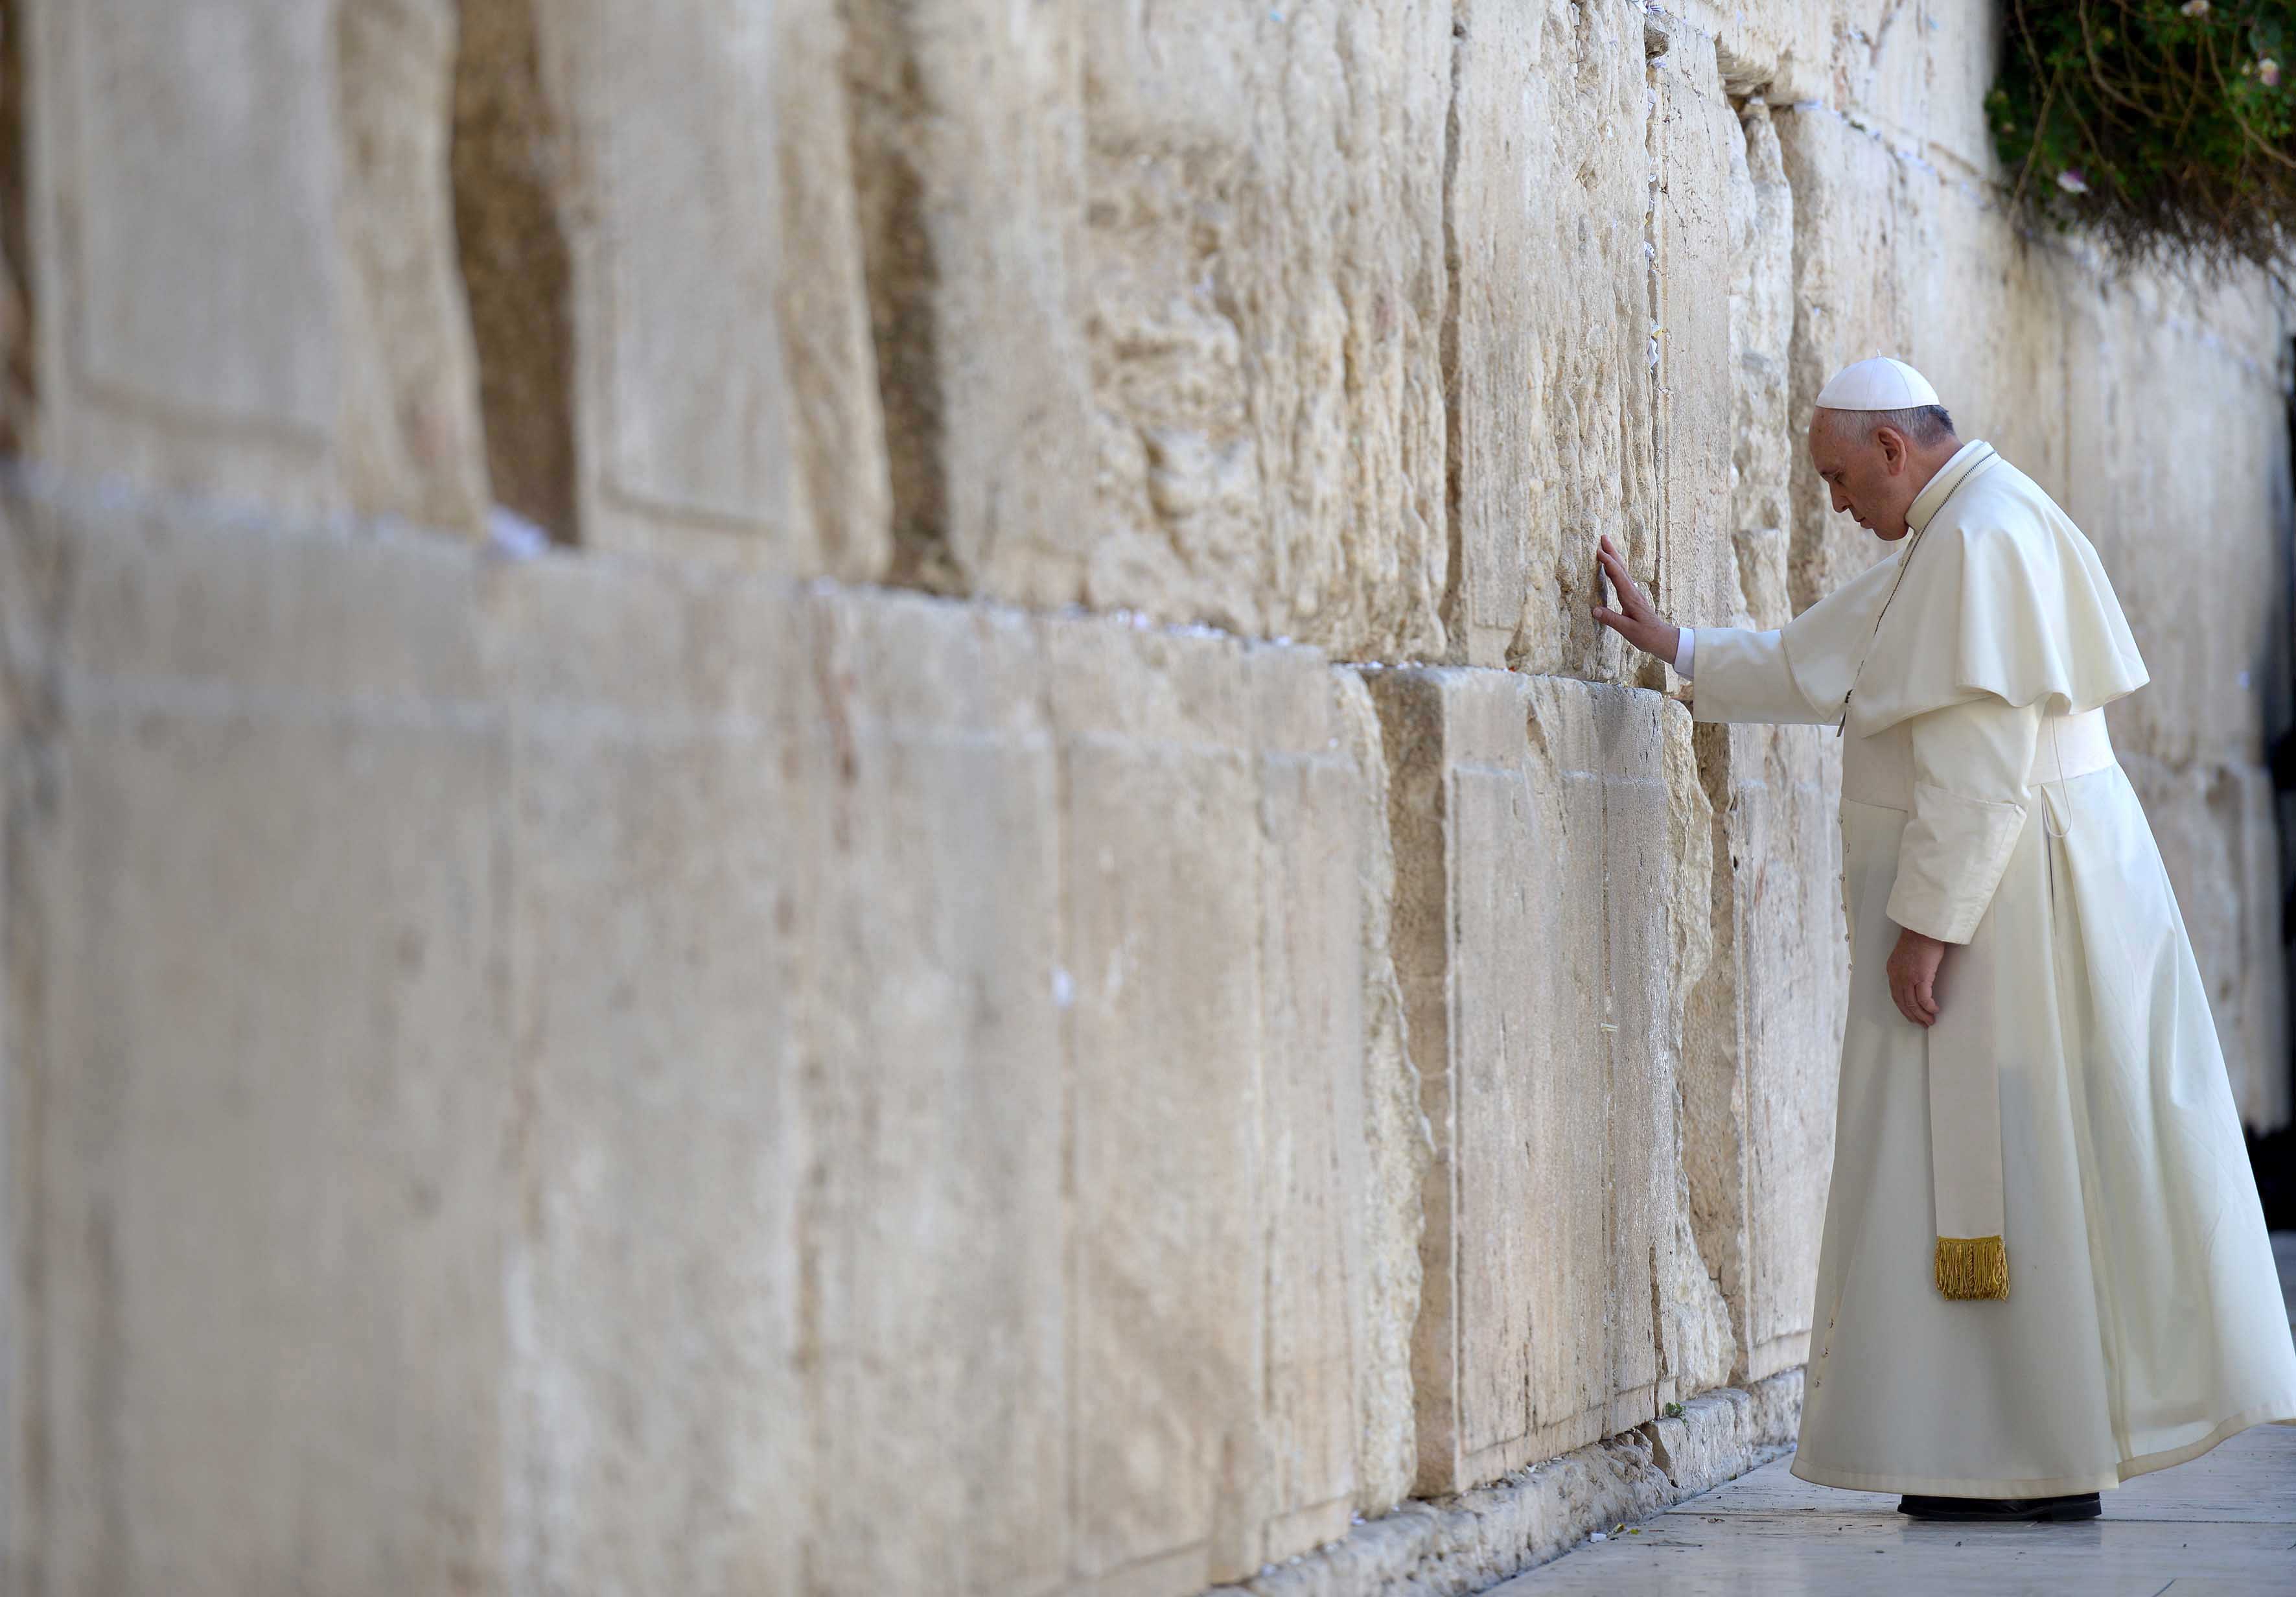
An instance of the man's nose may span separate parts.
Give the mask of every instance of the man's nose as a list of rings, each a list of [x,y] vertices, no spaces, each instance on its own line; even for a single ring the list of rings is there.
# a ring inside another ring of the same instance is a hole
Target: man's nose
[[[1837,488],[1832,490],[1831,497],[1833,509],[1838,513],[1845,512],[1849,509],[1849,503],[1841,490]]]

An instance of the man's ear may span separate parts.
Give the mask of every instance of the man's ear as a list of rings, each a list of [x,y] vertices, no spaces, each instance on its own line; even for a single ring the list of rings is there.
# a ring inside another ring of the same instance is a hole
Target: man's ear
[[[1906,438],[1895,429],[1886,426],[1877,430],[1874,439],[1884,453],[1886,469],[1890,475],[1898,474],[1905,466],[1908,458],[1908,450]]]

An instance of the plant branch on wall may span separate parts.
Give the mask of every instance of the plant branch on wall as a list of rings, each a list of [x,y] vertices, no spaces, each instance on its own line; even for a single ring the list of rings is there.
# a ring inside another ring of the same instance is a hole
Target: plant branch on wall
[[[2125,257],[2190,254],[2219,266],[2244,260],[2269,268],[2285,264],[2288,219],[2296,216],[2296,80],[2284,82],[2292,0],[2006,0],[2001,71],[1986,103],[1988,123],[2013,185],[2015,209],[2052,226],[2085,227]]]

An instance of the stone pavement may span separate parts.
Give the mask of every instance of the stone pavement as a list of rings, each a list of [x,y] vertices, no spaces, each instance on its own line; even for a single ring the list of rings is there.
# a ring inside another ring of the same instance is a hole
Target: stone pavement
[[[1916,1523],[1895,1513],[1896,1495],[1835,1491],[1798,1480],[1783,1458],[1724,1486],[1493,1588],[1485,1597],[1558,1597],[1570,1593],[1760,1593],[1764,1597],[1858,1591],[1874,1597],[1907,1593],[2001,1594],[2078,1593],[2086,1597],[2290,1597],[2296,1593],[2296,1426],[2255,1427],[2187,1465],[2140,1477],[2103,1498],[2103,1519],[2079,1525],[1997,1527]],[[2275,1235],[2282,1281],[2296,1323],[2296,1232]]]

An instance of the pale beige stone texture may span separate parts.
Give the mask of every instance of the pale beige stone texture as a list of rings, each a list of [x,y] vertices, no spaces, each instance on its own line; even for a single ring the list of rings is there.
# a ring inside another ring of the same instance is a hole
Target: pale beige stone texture
[[[1372,672],[1386,735],[1397,864],[1396,959],[1437,1157],[1426,1190],[1425,1275],[1414,1362],[1422,1492],[1458,1489],[1647,1420],[1674,1393],[1669,1351],[1696,1346],[1667,1322],[1679,1277],[1675,1106],[1679,1002],[1669,995],[1676,910],[1675,850],[1649,846],[1670,827],[1666,726],[1688,718],[1654,695],[1509,673],[1438,669]]]
[[[1080,597],[1082,560],[1092,536],[1094,480],[1088,365],[1081,325],[1084,243],[1083,6],[1069,0],[1016,9],[988,0],[860,0],[844,9],[856,190],[885,419],[897,547],[894,572],[902,580],[1034,604],[1060,604]]]
[[[1191,0],[1151,7],[1086,5],[1086,335],[1089,346],[1097,497],[1085,580],[1087,602],[1310,641],[1359,658],[1429,657],[1440,653],[1445,575],[1443,176],[1452,49],[1449,8],[1403,0],[1339,7],[1248,7]]]
[[[798,907],[810,1154],[802,1270],[810,1303],[809,1450],[800,1513],[780,1503],[761,1510],[807,1525],[808,1577],[831,1591],[1020,1594],[1065,1590],[1070,1388],[1067,1361],[1066,1064],[1058,995],[1061,873],[1057,769],[1036,627],[1018,613],[823,589],[808,601],[795,696],[819,730],[826,776],[800,847],[815,854],[814,908]],[[1351,919],[1316,920],[1352,935]]]
[[[1677,23],[1649,65],[1656,98],[1650,125],[1652,209],[1650,270],[1655,304],[1653,434],[1660,494],[1654,588],[1661,610],[1693,619],[1726,614],[1736,586],[1731,534],[1734,526],[1734,463],[1742,382],[1734,361],[1740,283],[1759,269],[1758,245],[1768,242],[1752,214],[1759,204],[1748,161],[1748,136],[1724,90],[1711,38]],[[1637,663],[1645,686],[1661,686],[1664,668],[1647,661]]]
[[[1251,686],[1234,641],[1131,635],[1103,622],[1054,623],[1046,637],[1050,686],[1063,751],[1068,918],[1064,950],[1074,988],[1072,1161],[1078,1173],[1070,1290],[1077,1573],[1110,1591],[1185,1591],[1256,1564],[1257,1491],[1266,1473],[1255,1422],[1267,1390],[1259,1336],[1267,1288],[1255,1219],[1263,1179],[1254,1108],[1260,1092],[1257,784],[1250,745]]]
[[[480,528],[488,498],[473,357],[458,284],[445,150],[455,15],[447,0],[38,0],[30,6],[31,120],[40,413],[35,430],[42,455],[75,473],[129,474],[152,485],[299,510],[386,513],[471,534]]]
[[[1729,524],[1736,539],[1768,532],[1784,540],[1792,523],[1791,500],[1793,463],[1801,445],[1792,428],[1790,401],[1791,366],[1795,320],[1793,191],[1787,180],[1775,120],[1766,104],[1757,99],[1741,106],[1742,144],[1729,153],[1729,350],[1732,391]],[[1740,587],[1745,587],[1745,557],[1734,550]],[[1781,559],[1776,572],[1783,582],[1785,566]],[[1781,621],[1791,613],[1777,606]]]
[[[1070,1286],[1076,1576],[1088,1590],[1184,1593],[1342,1535],[1357,1508],[1391,1503],[1410,1430],[1390,1398],[1365,1411],[1358,1390],[1396,1391],[1400,1347],[1366,1317],[1405,1313],[1411,1293],[1391,1254],[1408,1231],[1393,1208],[1417,1158],[1411,1149],[1365,1146],[1366,1107],[1396,1138],[1401,1055],[1388,1041],[1367,1080],[1365,1004],[1387,1005],[1392,976],[1364,967],[1380,935],[1361,906],[1382,819],[1357,759],[1376,750],[1318,654],[1082,621],[1049,623],[1045,646],[1065,805],[1063,992],[1072,991],[1074,1223]],[[1364,1286],[1373,1267],[1387,1276],[1375,1305]],[[1374,1263],[1365,1210],[1382,1217]]]
[[[1650,243],[1649,94],[1640,11],[1617,6],[1533,9],[1475,0],[1457,11],[1447,235],[1456,307],[1449,360],[1452,584],[1445,606],[1448,658],[1461,663],[1611,679],[1635,669],[1621,644],[1591,618],[1598,581],[1592,545],[1608,531],[1641,572],[1655,558],[1662,507],[1652,441],[1652,375],[1657,357]]]
[[[1731,1293],[1742,1362],[1733,1379],[1760,1380],[1803,1361],[1813,1309],[1818,1242],[1832,1157],[1838,1053],[1848,974],[1839,873],[1839,767],[1823,729],[1727,729],[1712,740],[1726,755],[1728,802],[1717,844],[1727,850],[1729,936],[1736,1013],[1720,1041],[1734,1059],[1743,1107],[1737,1211],[1744,1217],[1743,1266]]]
[[[505,1275],[517,1196],[506,1158],[514,1115],[503,967],[504,844],[494,808],[508,751],[487,708],[473,570],[463,552],[437,539],[334,539],[217,527],[149,505],[13,498],[8,510],[67,550],[46,645],[62,715],[8,787],[13,1255],[29,1272],[10,1413],[29,1478],[12,1553],[31,1590],[201,1593],[496,1590],[505,1585]]]
[[[1396,875],[1392,836],[1388,827],[1389,778],[1375,704],[1364,680],[1352,671],[1336,674],[1344,741],[1365,784],[1369,833],[1357,862],[1363,918],[1364,1122],[1368,1180],[1363,1212],[1365,1305],[1357,1401],[1362,1443],[1358,1498],[1362,1512],[1382,1512],[1409,1494],[1417,1469],[1411,1346],[1422,1292],[1422,1190],[1433,1158],[1433,1144],[1405,1032],[1406,1008],[1393,953]]]
[[[2275,659],[2275,629],[2286,629],[2285,601],[2272,573],[2270,550],[2286,519],[2287,405],[2276,364],[2259,360],[2258,333],[2274,316],[2259,285],[2241,283],[2205,291],[2142,278],[2109,282],[2070,301],[2066,399],[2077,454],[2065,490],[2065,508],[2092,538],[2116,586],[2152,683],[2109,711],[2117,747],[2176,762],[2259,763],[2265,757],[2262,694]]]
[[[514,932],[507,959],[518,1009],[520,1245],[508,1286],[515,1338],[513,1496],[521,1583],[537,1588],[720,1590],[796,1581],[807,1471],[798,1366],[802,1315],[813,1308],[794,1244],[810,1147],[801,1113],[803,934],[817,928],[818,817],[838,791],[824,740],[794,717],[791,689],[810,681],[803,608],[787,590],[685,573],[554,560],[505,569],[494,601],[499,687],[512,708],[513,757],[505,803]]]
[[[1986,0],[1838,0],[1828,7],[1834,35],[1831,79],[1821,97],[1851,115],[1906,156],[1959,181],[1999,174],[1982,101],[1996,77],[2004,14]]]
[[[1736,1362],[1737,1344],[1718,1267],[1709,1267],[1697,1237],[1688,1165],[1693,1143],[1702,1149],[1715,1128],[1692,1124],[1687,1113],[1686,1073],[1691,999],[1718,952],[1709,902],[1716,877],[1714,812],[1702,782],[1689,715],[1670,704],[1664,714],[1662,761],[1667,792],[1670,889],[1669,958],[1664,981],[1661,1034],[1669,1044],[1666,1074],[1671,1077],[1673,1148],[1660,1179],[1671,1178],[1671,1190],[1663,1194],[1674,1234],[1655,1262],[1662,1385],[1681,1395],[1703,1391],[1726,1383]]]
[[[787,0],[762,9],[707,0],[638,9],[592,0],[541,0],[537,8],[543,70],[565,146],[557,163],[574,283],[579,517],[582,540],[605,548],[700,553],[800,574],[879,575],[889,555],[889,500],[839,71],[842,24],[829,0]]]

